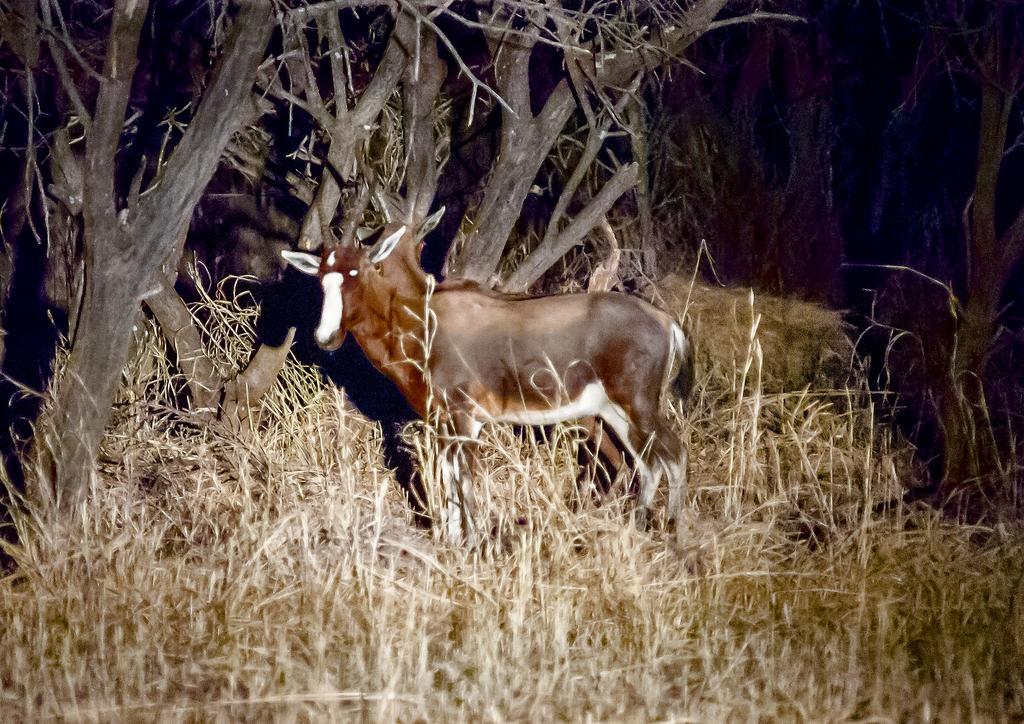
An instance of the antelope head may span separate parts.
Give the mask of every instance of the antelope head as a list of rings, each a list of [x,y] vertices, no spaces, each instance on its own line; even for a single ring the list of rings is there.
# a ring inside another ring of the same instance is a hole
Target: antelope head
[[[351,245],[334,244],[323,248],[319,257],[305,252],[286,250],[282,251],[283,258],[296,269],[306,274],[319,276],[324,295],[323,305],[319,322],[314,335],[319,347],[329,351],[337,349],[344,340],[345,330],[342,323],[344,314],[343,290],[346,284],[353,287],[361,283],[360,275],[368,273],[374,265],[384,260],[397,246],[406,231],[406,225],[401,225],[396,228],[386,230],[380,241],[370,247],[359,247]]]
[[[388,224],[380,233],[379,240],[371,246],[337,243],[324,246],[319,256],[305,252],[286,250],[281,252],[283,258],[300,272],[319,277],[324,295],[320,320],[314,335],[319,346],[331,352],[341,346],[347,331],[343,324],[346,294],[361,285],[368,276],[376,273],[375,266],[387,259],[403,241],[417,248],[420,241],[439,221],[444,211],[443,207],[432,215],[417,229],[415,234],[409,234],[407,224],[395,223]],[[356,236],[367,239],[375,233],[360,231]]]

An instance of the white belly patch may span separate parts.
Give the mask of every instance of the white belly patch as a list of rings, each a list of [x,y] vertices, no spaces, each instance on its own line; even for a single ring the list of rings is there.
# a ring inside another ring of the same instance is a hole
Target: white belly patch
[[[526,425],[548,425],[572,419],[591,416],[612,417],[622,419],[626,417],[621,407],[610,400],[601,382],[595,382],[587,385],[576,399],[561,406],[548,408],[506,411],[496,416],[486,414],[486,419],[495,421]]]

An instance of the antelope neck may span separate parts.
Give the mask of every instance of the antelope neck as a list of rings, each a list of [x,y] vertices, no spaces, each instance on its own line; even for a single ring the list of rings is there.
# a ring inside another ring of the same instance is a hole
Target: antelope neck
[[[366,355],[374,365],[390,376],[389,368],[408,361],[417,350],[410,348],[410,340],[422,338],[424,295],[420,290],[426,286],[425,277],[418,279],[405,268],[395,278],[388,273],[396,270],[392,267],[378,271],[371,269],[362,270],[358,278],[361,283],[351,286],[345,285],[345,326],[356,338]]]

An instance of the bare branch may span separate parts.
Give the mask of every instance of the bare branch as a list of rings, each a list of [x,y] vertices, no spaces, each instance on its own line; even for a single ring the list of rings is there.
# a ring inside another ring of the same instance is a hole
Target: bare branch
[[[130,94],[130,88],[137,63],[137,51],[140,33],[148,10],[148,0],[116,0],[107,46],[103,79],[100,86],[87,144],[86,162],[90,183],[86,185],[85,192],[93,201],[86,204],[87,213],[102,210],[106,223],[112,223],[116,214],[113,164],[116,157]]]
[[[325,1],[292,8],[285,12],[289,19],[302,21],[306,18],[314,18],[329,13],[335,13],[340,10],[370,7],[394,7],[396,0],[325,0]]]
[[[76,86],[69,72],[64,54],[63,45],[73,48],[65,26],[61,22],[61,28],[64,38],[64,43],[54,42],[53,38],[57,35],[52,23],[51,0],[41,0],[40,6],[45,28],[50,39],[48,43],[62,86],[67,94],[84,128],[88,131],[91,117],[83,102]],[[60,13],[59,5],[54,2],[56,13]]]
[[[466,27],[490,33],[494,33],[496,29],[493,24],[475,21],[451,10],[447,4],[439,4],[439,10],[446,16]],[[551,39],[542,33],[535,38],[537,43],[565,50],[585,52],[585,48],[560,38]],[[532,30],[521,30],[506,25],[501,28],[500,32],[503,37],[507,37],[519,35],[526,37],[531,36]]]
[[[786,13],[777,13],[761,11],[756,11],[751,13],[721,20],[714,21],[707,26],[707,31],[711,31],[735,25],[742,24],[766,21],[771,21],[797,23],[802,23],[806,22],[806,18]]]
[[[548,268],[581,241],[587,233],[597,225],[620,196],[634,186],[637,180],[638,168],[637,164],[631,163],[620,168],[615,174],[590,201],[587,205],[557,237],[547,240],[531,252],[527,257],[514,271],[503,286],[504,291],[522,291],[538,280]]]
[[[191,212],[218,164],[220,155],[231,135],[238,127],[254,120],[258,112],[251,90],[254,73],[264,53],[272,29],[270,3],[262,0],[244,4],[234,22],[213,78],[189,126],[168,162],[160,187],[140,201],[139,214],[151,219],[161,218],[172,219],[168,228],[154,228],[144,243],[136,244],[134,254],[153,255],[165,237],[177,238],[191,218]]]
[[[192,316],[184,302],[174,289],[171,281],[163,280],[156,294],[147,298],[145,302],[155,317],[165,338],[175,352],[179,367],[187,382],[190,393],[191,409],[195,412],[209,413],[215,410],[223,387],[223,382],[214,365],[205,352],[200,335],[194,323]]]
[[[327,159],[345,179],[350,179],[355,171],[358,148],[370,133],[374,123],[400,81],[408,59],[408,52],[401,40],[403,24],[412,24],[412,19],[404,13],[400,13],[384,54],[374,74],[352,109],[348,110],[344,97],[335,100],[334,117],[325,128],[330,136]],[[324,225],[330,223],[342,198],[341,185],[332,173],[322,174],[320,184],[300,231],[298,248],[310,250],[316,248],[324,234]],[[314,82],[307,86],[307,96],[318,95]]]
[[[477,77],[462,58],[458,50],[444,32],[440,30],[430,17],[422,14],[415,5],[405,0],[400,0],[403,7],[431,29],[449,50],[462,72],[473,86],[473,93],[474,99],[478,90],[482,89],[489,95],[494,98],[497,103],[507,110],[511,111],[509,105],[499,93]]]
[[[343,66],[341,50],[345,44],[340,24],[340,19],[338,13],[329,13],[318,18],[318,24],[321,33],[327,37],[328,41],[327,55],[330,63],[334,102],[344,104],[347,96],[345,84],[345,74]]]
[[[307,113],[321,126],[325,128],[330,128],[333,124],[334,119],[322,104],[311,100],[307,98],[301,98],[285,90],[278,83],[272,83],[266,89],[268,94],[293,105],[301,109]],[[320,96],[315,96],[318,100]]]
[[[657,67],[680,54],[707,31],[720,11],[727,5],[728,0],[700,0],[688,9],[677,26],[666,28],[661,35],[661,41],[657,47],[647,45],[636,48],[617,47],[611,52],[592,52],[592,58],[598,82],[601,86],[612,85],[622,85],[638,71]]]
[[[549,221],[545,236],[545,242],[556,235],[561,221],[579,186],[582,182],[601,149],[606,138],[612,122],[622,111],[631,98],[631,92],[623,93],[614,107],[603,119],[598,119],[590,109],[587,114],[590,127],[586,143],[571,175],[563,188]],[[590,108],[585,96],[580,95],[580,101],[586,110]],[[639,75],[630,90],[634,90],[639,82]]]
[[[584,147],[569,178],[565,183],[550,217],[545,235],[545,242],[557,235],[560,223],[580,184],[583,180],[604,144],[605,138],[611,123],[609,117],[599,121],[595,119],[594,124],[590,127]]]
[[[296,332],[295,327],[290,327],[283,343],[277,346],[261,345],[246,369],[226,385],[220,419],[230,429],[236,432],[240,432],[253,422],[252,413],[266,394],[270,390],[284,366]]]
[[[312,66],[312,52],[308,45],[304,32],[297,33],[299,40],[299,55],[302,65],[294,75],[300,84],[306,98],[311,105],[320,109],[324,117],[330,117],[327,113],[326,106],[318,90],[318,82]],[[341,110],[347,110],[347,104],[344,98],[336,100],[341,103]],[[337,107],[334,113],[338,113]]]

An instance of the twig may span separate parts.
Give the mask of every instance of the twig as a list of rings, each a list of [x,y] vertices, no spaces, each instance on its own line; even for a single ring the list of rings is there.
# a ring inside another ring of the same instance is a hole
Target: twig
[[[87,133],[91,123],[91,117],[83,102],[76,86],[71,77],[61,45],[67,45],[73,49],[73,45],[67,37],[67,31],[63,27],[63,20],[62,27],[65,37],[62,43],[48,42],[53,59],[62,85],[76,111],[83,126]],[[48,36],[58,37],[53,29],[50,0],[43,0],[40,5],[46,31]],[[60,15],[59,6],[54,2],[58,16]]]
[[[433,30],[436,35],[449,50],[461,70],[473,86],[474,90],[478,87],[482,88],[490,95],[504,108],[516,116],[515,112],[499,93],[477,77],[464,61],[458,50],[444,32],[426,15],[422,14],[416,6],[407,0],[399,0],[403,8],[409,11],[413,16]]]
[[[946,293],[949,299],[954,312],[961,311],[961,306],[957,297],[949,284],[941,281],[919,270],[909,266],[903,265],[880,264],[858,263],[843,263],[840,268],[868,268],[879,269],[889,271],[895,271],[908,272],[942,288]]]
[[[748,14],[711,22],[707,27],[705,32],[719,29],[739,24],[756,22],[768,20],[797,23],[805,23],[807,18],[785,13],[777,13],[761,11],[756,11]]]

